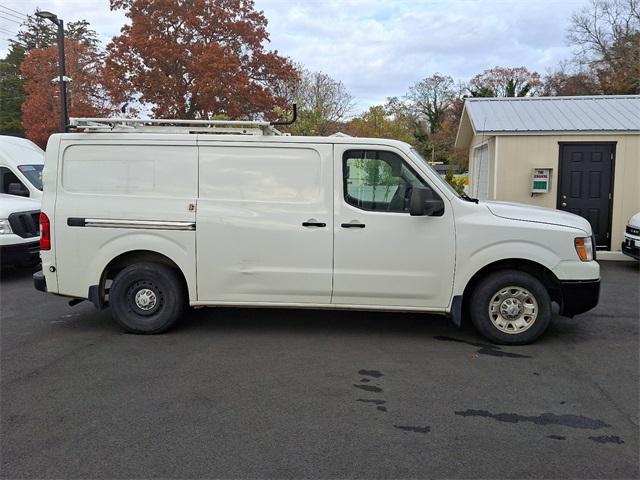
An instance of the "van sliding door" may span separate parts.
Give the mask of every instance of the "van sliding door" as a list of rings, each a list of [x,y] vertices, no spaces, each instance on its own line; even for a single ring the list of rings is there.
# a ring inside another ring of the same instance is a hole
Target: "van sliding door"
[[[198,301],[205,303],[244,303],[329,304],[331,295],[333,242],[333,200],[332,145],[242,142],[221,144],[215,140],[199,139],[199,196],[197,208],[197,259]]]

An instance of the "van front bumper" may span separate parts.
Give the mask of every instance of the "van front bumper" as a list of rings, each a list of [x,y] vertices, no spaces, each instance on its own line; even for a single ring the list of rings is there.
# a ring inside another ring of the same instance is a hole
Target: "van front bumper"
[[[598,304],[600,292],[600,279],[595,280],[565,281],[560,282],[561,299],[560,314],[564,316],[570,317],[590,310]]]
[[[35,265],[39,259],[39,239],[38,241],[32,242],[21,243],[10,245],[0,245],[0,261],[2,265],[9,265],[24,266]]]
[[[640,245],[640,240],[630,239],[632,238],[625,237],[625,241],[621,245],[621,249],[623,253],[637,260],[640,260]]]

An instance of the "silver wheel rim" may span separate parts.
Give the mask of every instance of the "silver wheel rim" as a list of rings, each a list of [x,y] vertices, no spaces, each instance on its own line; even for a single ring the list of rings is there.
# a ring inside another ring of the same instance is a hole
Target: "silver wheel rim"
[[[499,289],[491,298],[488,310],[490,320],[495,327],[502,332],[509,334],[518,334],[527,330],[534,324],[538,314],[538,304],[536,298],[527,290],[521,287],[515,286],[510,286]]]
[[[143,288],[138,291],[135,295],[134,300],[138,308],[144,311],[150,310],[156,306],[157,300],[156,294],[152,290],[147,288]]]

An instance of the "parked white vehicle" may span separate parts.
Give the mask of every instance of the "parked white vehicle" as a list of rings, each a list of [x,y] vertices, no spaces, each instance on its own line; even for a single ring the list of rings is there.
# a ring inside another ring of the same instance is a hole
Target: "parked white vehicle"
[[[623,253],[637,260],[640,260],[640,212],[632,216],[629,220],[626,227],[624,235],[624,240],[621,246]]]
[[[0,136],[0,194],[8,194],[17,196],[28,197],[39,200],[42,196],[42,172],[44,165],[44,151],[34,143],[24,138],[9,136]]]
[[[38,262],[39,238],[39,224],[40,202],[32,199],[12,195],[0,194],[0,262],[3,266],[10,265],[25,266],[34,265]]]
[[[180,316],[183,306],[265,306],[438,312],[450,316],[457,325],[468,315],[479,331],[493,342],[519,344],[535,341],[549,326],[552,302],[558,302],[562,314],[571,316],[596,306],[599,294],[599,265],[594,260],[591,226],[584,218],[561,211],[495,202],[479,202],[454,192],[410,145],[392,140],[344,137],[304,137],[278,136],[267,123],[234,123],[224,126],[216,122],[168,123],[163,127],[122,120],[92,121],[72,120],[84,133],[54,134],[47,145],[42,214],[42,271],[33,276],[36,288],[56,294],[91,301],[99,308],[110,305],[115,320],[131,333],[158,333],[167,330]],[[235,129],[249,134],[202,134]]]

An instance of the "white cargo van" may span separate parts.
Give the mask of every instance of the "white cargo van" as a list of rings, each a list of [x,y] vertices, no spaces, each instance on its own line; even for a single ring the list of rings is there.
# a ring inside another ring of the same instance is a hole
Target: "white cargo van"
[[[0,265],[4,267],[9,265],[18,266],[32,266],[38,263],[39,237],[39,224],[40,202],[32,199],[19,196],[0,194]]]
[[[24,138],[9,136],[0,136],[0,262],[2,266],[11,265],[24,266],[33,265],[38,262],[38,220],[42,190],[41,176],[44,165],[44,151],[32,142]]]
[[[0,194],[6,194],[31,198],[38,200],[42,197],[42,173],[44,165],[44,153],[42,149],[29,140],[23,138],[10,136],[0,136]]]
[[[78,133],[52,135],[47,146],[41,224],[42,271],[33,276],[37,289],[78,299],[88,299],[100,308],[110,305],[115,320],[132,333],[158,333],[167,330],[179,318],[184,306],[237,306],[424,311],[449,315],[457,325],[468,316],[479,331],[493,342],[522,345],[538,338],[550,324],[552,302],[558,303],[561,314],[571,316],[596,306],[599,294],[599,265],[595,262],[591,228],[584,218],[565,212],[513,204],[478,201],[454,192],[410,145],[394,140],[342,137],[296,137],[279,135],[268,123],[148,121],[74,119]]]

